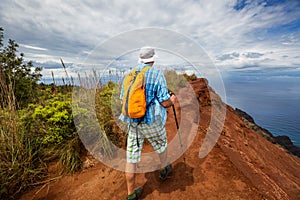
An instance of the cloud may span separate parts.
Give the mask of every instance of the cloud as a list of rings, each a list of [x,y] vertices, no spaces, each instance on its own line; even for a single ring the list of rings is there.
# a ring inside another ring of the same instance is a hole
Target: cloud
[[[245,57],[252,58],[259,58],[263,56],[264,54],[256,52],[247,52],[243,54]]]
[[[217,60],[222,61],[228,60],[232,60],[236,59],[234,60],[245,58],[259,58],[263,56],[264,55],[263,53],[253,52],[246,52],[242,53],[234,52],[232,53],[224,54],[220,56],[217,57]]]
[[[33,46],[23,44],[19,44],[19,46],[29,49],[41,51],[45,51],[48,49],[44,48]]]
[[[62,65],[59,63],[58,63],[51,61],[40,63],[42,62],[33,61],[33,65],[36,66],[42,66],[44,70],[45,69],[62,69]]]
[[[232,52],[234,53],[224,54],[222,55],[217,57],[217,60],[223,61],[226,60],[230,60],[236,58],[237,58],[241,55],[240,54],[236,52]]]
[[[222,66],[222,70],[233,69],[237,67],[258,65],[259,67],[300,65],[300,61],[297,57],[300,53],[300,12],[298,12],[300,5],[299,1],[277,1],[273,2],[260,0],[248,1],[244,0],[238,1],[227,0],[223,1],[213,0],[194,1],[190,0],[158,1],[130,1],[120,0],[112,1],[108,0],[102,1],[95,0],[83,1],[70,1],[48,0],[43,1],[29,0],[24,1],[10,0],[2,0],[0,7],[0,23],[5,32],[5,36],[16,40],[21,46],[27,58],[42,63],[46,63],[50,61],[58,63],[61,56],[66,62],[80,66],[96,46],[121,33],[139,28],[152,27],[169,29],[186,35],[203,47],[218,67]],[[107,52],[99,52],[98,63],[106,63],[112,59]],[[127,42],[123,44],[116,44],[112,50],[120,48],[126,50],[126,45],[137,39],[129,37]],[[127,57],[128,65],[136,60],[133,53],[131,58]],[[170,45],[189,45],[176,43],[176,37]],[[167,62],[172,62],[172,60],[161,57]],[[149,38],[138,38],[143,39],[146,43]],[[160,38],[157,34],[150,37]],[[50,69],[50,66],[46,64],[46,68]]]

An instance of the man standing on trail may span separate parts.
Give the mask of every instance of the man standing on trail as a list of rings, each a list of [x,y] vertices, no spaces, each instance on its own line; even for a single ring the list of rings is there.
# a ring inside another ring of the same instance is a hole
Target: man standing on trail
[[[140,158],[144,140],[145,137],[159,155],[161,163],[161,168],[159,176],[160,180],[165,180],[172,170],[172,165],[166,161],[167,157],[167,138],[165,126],[167,116],[166,109],[174,104],[176,100],[176,95],[169,95],[164,75],[162,71],[153,67],[154,61],[156,57],[154,49],[150,47],[144,47],[140,49],[139,60],[140,65],[135,70],[139,72],[146,67],[151,66],[145,73],[145,89],[147,110],[144,116],[139,119],[134,119],[126,117],[122,114],[120,115],[120,119],[125,122],[129,123],[129,129],[127,141],[127,152],[126,177],[128,193],[127,200],[138,200],[142,192],[142,187],[135,188],[135,175],[137,164],[140,160]],[[123,98],[124,94],[124,84],[123,84],[120,97]]]

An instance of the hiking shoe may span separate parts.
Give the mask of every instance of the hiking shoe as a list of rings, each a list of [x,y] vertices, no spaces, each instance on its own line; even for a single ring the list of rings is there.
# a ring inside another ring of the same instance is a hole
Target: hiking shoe
[[[172,171],[172,167],[171,163],[168,163],[166,167],[160,171],[160,173],[159,177],[162,181],[166,180],[168,176]]]
[[[134,189],[134,193],[132,195],[128,195],[126,199],[127,200],[137,200],[141,197],[143,189],[142,187],[137,187],[139,188]]]

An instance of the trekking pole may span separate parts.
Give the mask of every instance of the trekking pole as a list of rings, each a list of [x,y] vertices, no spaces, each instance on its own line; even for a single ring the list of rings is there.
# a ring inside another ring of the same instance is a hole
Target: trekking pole
[[[185,162],[185,157],[184,153],[183,148],[181,137],[181,135],[179,127],[177,118],[176,113],[175,107],[173,103],[172,107],[174,115],[175,120],[178,133],[180,144],[181,148],[181,152],[183,156],[184,164]]]

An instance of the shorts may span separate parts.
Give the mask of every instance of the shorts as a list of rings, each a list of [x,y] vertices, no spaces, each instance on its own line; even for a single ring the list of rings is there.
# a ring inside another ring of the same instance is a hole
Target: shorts
[[[161,120],[157,120],[157,121],[151,124],[141,123],[136,127],[137,123],[131,123],[129,129],[129,131],[127,139],[127,162],[130,163],[138,163],[140,160],[144,139],[146,138],[152,146],[155,151],[159,154],[163,153],[166,150],[167,146],[167,139],[165,126],[161,123]],[[139,146],[137,143],[137,136],[136,131],[138,131],[138,136]]]

